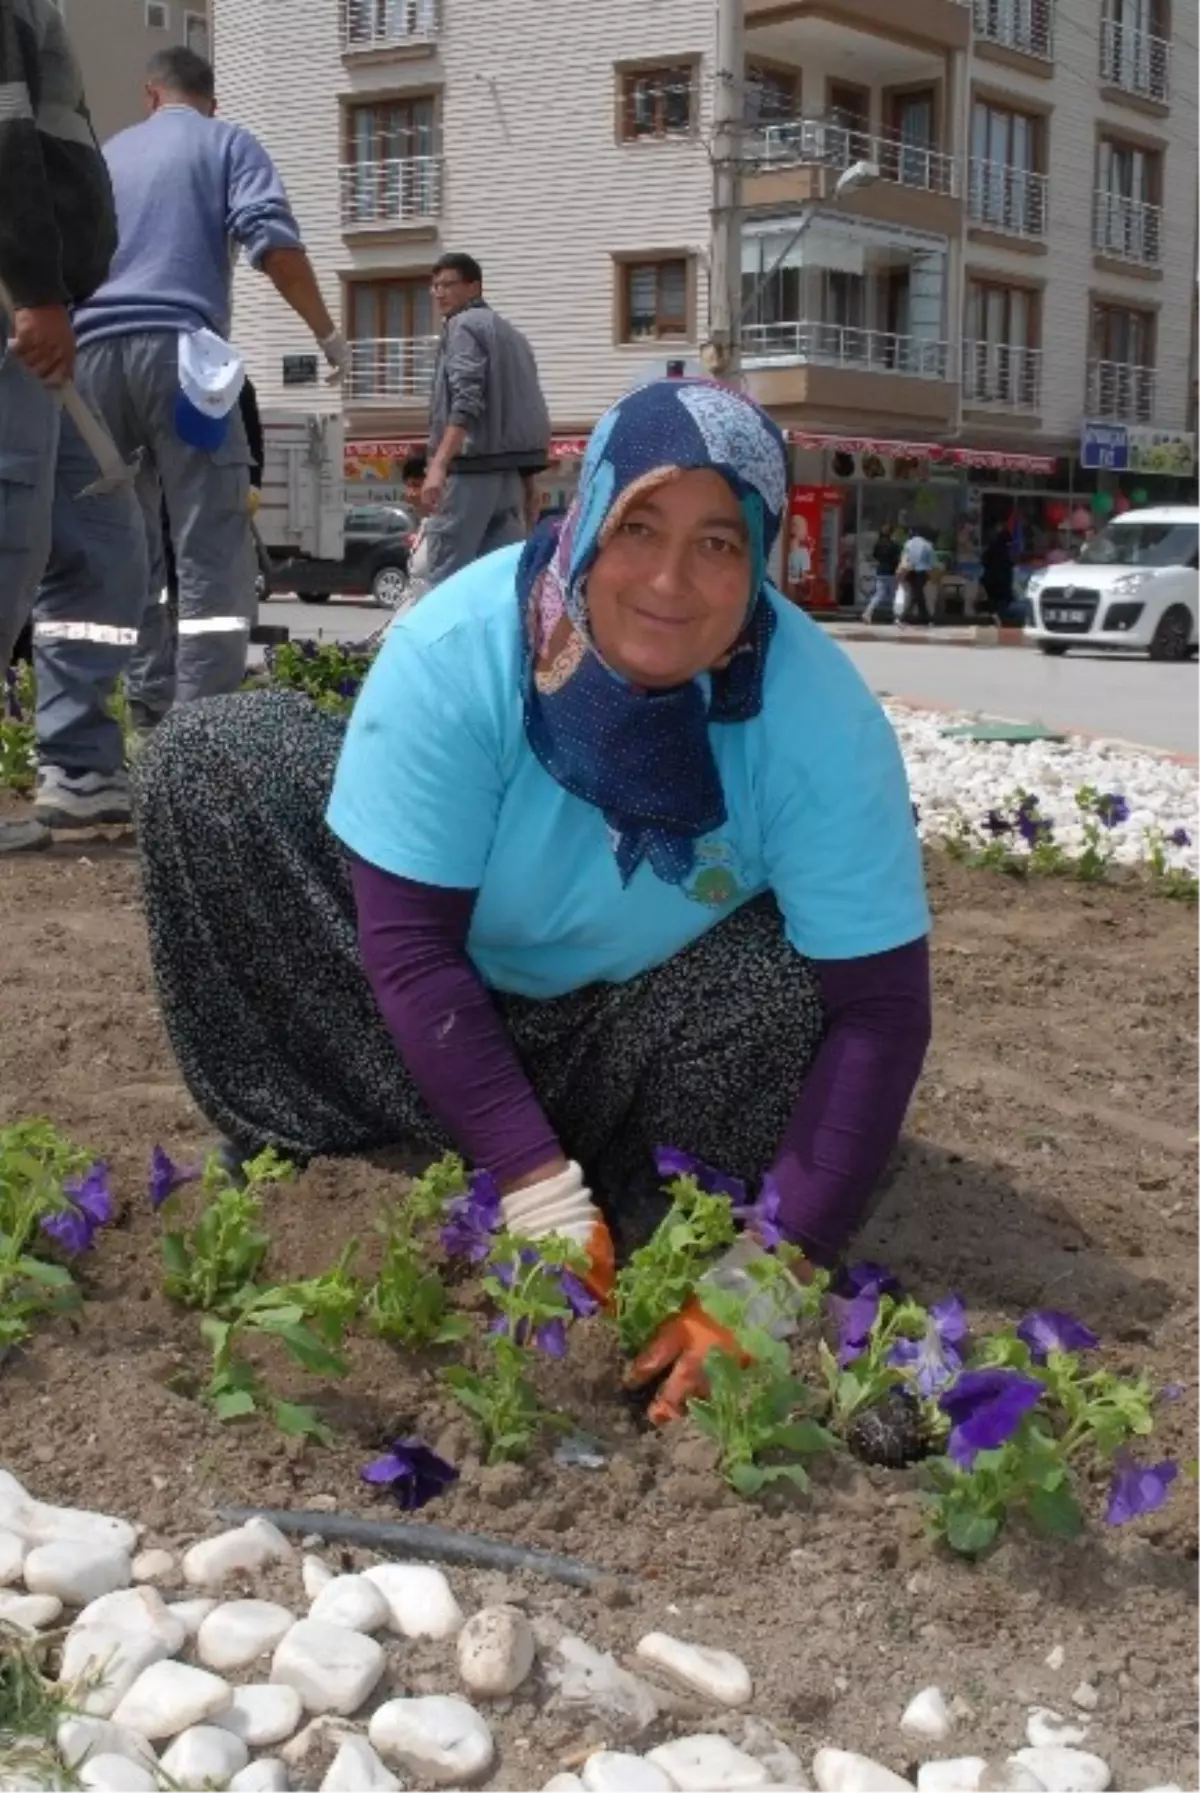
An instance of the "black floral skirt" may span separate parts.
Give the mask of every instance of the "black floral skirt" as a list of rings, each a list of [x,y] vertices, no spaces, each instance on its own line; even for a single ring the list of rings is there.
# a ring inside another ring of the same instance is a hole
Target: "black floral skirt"
[[[245,692],[185,706],[169,715],[142,752],[135,771],[139,837],[152,962],[167,1031],[188,1089],[211,1124],[247,1154],[269,1144],[297,1160],[397,1147],[436,1155],[453,1144],[418,1093],[391,1039],[359,963],[352,892],[341,846],[323,820],[345,725],[292,691]],[[773,898],[751,901],[666,963],[623,984],[594,984],[551,1000],[496,994],[522,1064],[567,1153],[578,1160],[621,1234],[644,1230],[634,1216],[657,1200],[652,1154],[659,1143],[675,1145],[754,1183],[776,1154],[787,1119],[823,1036],[824,1016],[812,966],[789,945]]]

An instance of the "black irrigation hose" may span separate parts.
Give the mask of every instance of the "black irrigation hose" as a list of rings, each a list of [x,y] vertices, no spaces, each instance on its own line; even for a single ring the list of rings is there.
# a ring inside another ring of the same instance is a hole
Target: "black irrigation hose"
[[[218,1506],[216,1515],[225,1522],[242,1523],[253,1518],[265,1519],[285,1533],[312,1534],[326,1541],[363,1545],[401,1558],[434,1560],[507,1570],[527,1569],[579,1588],[590,1588],[603,1581],[623,1581],[627,1579],[580,1560],[434,1525],[371,1521],[338,1514],[238,1506]]]

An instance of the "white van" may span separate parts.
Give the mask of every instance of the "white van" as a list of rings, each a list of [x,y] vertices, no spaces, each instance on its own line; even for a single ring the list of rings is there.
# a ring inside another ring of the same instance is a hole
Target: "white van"
[[[1132,510],[1110,519],[1103,529],[1081,547],[1077,561],[1047,567],[1032,575],[1026,591],[1031,613],[1024,633],[1046,655],[1064,655],[1071,646],[1144,651],[1154,660],[1179,661],[1196,654],[1198,639],[1197,567],[1200,508],[1188,504]]]

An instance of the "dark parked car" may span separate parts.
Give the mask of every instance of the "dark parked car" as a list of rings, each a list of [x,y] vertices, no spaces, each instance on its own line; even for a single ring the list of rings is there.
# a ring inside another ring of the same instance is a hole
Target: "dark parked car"
[[[343,559],[336,562],[301,558],[279,559],[272,557],[260,573],[259,596],[294,595],[306,603],[325,603],[331,595],[368,595],[385,608],[394,609],[404,600],[408,586],[411,548],[420,520],[406,506],[397,504],[350,506],[345,511]]]

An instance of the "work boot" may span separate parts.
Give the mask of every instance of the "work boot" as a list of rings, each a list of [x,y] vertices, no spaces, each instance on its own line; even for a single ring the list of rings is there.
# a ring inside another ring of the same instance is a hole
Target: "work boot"
[[[101,774],[93,772],[71,774],[51,764],[39,768],[33,807],[34,818],[47,828],[78,829],[101,825],[131,825],[133,818],[130,788],[126,773]]]

